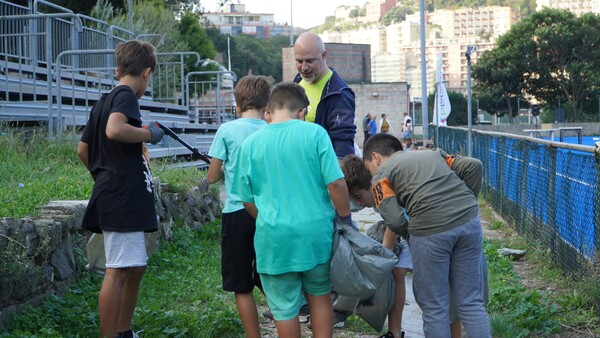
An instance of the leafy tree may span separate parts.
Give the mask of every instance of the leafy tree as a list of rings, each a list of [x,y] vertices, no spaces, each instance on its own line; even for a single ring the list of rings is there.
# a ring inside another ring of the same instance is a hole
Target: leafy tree
[[[207,34],[202,26],[200,25],[198,16],[190,11],[186,11],[181,17],[178,24],[178,30],[183,40],[187,43],[189,50],[197,52],[203,57],[201,58],[213,59],[216,53],[214,44]]]
[[[560,101],[567,109],[567,119],[578,121],[581,115],[581,105],[584,99],[598,95],[600,86],[600,66],[597,61],[600,54],[598,50],[600,39],[600,18],[592,13],[579,18],[567,11],[547,9],[534,14],[525,20],[524,26],[529,29],[529,34],[521,37],[515,41],[516,45],[527,38],[535,44],[536,53],[527,57],[531,58],[532,72],[526,74],[526,91],[540,100],[550,105],[557,106]]]
[[[413,8],[406,6],[396,6],[389,11],[382,17],[380,21],[383,25],[387,26],[391,24],[400,22],[405,21],[406,15],[415,13],[414,12]]]
[[[447,125],[450,126],[468,125],[468,102],[467,97],[463,94],[459,92],[448,92],[448,97],[450,102],[451,108],[451,112],[447,120]],[[429,121],[435,124],[433,118],[435,103],[435,93],[433,93],[428,95]],[[477,116],[477,112],[473,105],[472,114],[472,122],[475,123]]]
[[[540,12],[534,14],[513,26],[510,31],[499,39],[497,47],[481,57],[473,68],[473,76],[476,81],[475,90],[476,94],[486,98],[482,107],[492,113],[501,114],[507,112],[512,116],[516,115],[515,107],[516,99],[528,94],[533,96],[547,107],[566,107],[568,120],[579,121],[582,116],[584,102],[594,100],[600,95],[600,65],[597,61],[600,56],[600,16],[593,14],[587,14],[577,19],[571,12],[546,8]]]

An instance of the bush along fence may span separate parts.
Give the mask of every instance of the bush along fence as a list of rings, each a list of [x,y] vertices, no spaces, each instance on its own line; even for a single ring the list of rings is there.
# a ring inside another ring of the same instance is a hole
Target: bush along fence
[[[12,314],[30,304],[35,305],[48,293],[61,293],[66,287],[74,282],[87,263],[85,249],[90,233],[81,229],[81,222],[88,201],[54,201],[42,207],[41,217],[16,219],[12,218],[0,218],[0,326],[7,322]],[[198,228],[220,216],[221,210],[220,200],[217,193],[211,193],[208,188],[208,184],[205,179],[200,186],[191,189],[185,193],[171,192],[168,185],[156,183],[155,208],[161,220],[159,230],[161,240],[171,240],[171,230],[174,222],[194,228]]]
[[[566,272],[578,274],[590,272],[592,267],[597,264],[600,241],[600,172],[600,155],[594,147],[550,141],[518,135],[473,130],[473,156],[481,160],[484,167],[483,196],[503,218],[523,236],[542,245],[548,250],[558,266]],[[439,127],[439,147],[449,152],[466,155],[467,149],[468,130],[464,128]]]

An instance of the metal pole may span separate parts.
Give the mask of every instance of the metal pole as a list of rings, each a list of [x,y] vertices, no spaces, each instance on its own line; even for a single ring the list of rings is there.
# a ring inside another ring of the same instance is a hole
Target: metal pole
[[[133,32],[133,0],[128,0],[128,15],[129,31],[132,32]]]
[[[440,121],[439,114],[439,108],[440,102],[438,102],[439,83],[436,83],[435,86],[434,106],[435,114],[434,112],[435,118],[436,133],[435,140],[435,144],[436,148],[439,148],[439,119]]]
[[[294,42],[294,36],[293,17],[293,0],[290,0],[290,46],[293,46]]]
[[[467,152],[469,157],[472,157],[472,104],[471,81],[471,61],[470,52],[467,53],[468,87],[468,139]]]
[[[227,38],[227,42],[228,60],[228,69],[231,73],[231,61],[230,44],[230,37],[228,34]]]
[[[426,60],[426,56],[425,29],[425,7],[424,0],[420,0],[420,18],[421,60],[422,100],[422,116],[423,138],[423,146],[425,146],[425,140],[429,138],[428,121],[427,78],[426,68],[427,68]]]

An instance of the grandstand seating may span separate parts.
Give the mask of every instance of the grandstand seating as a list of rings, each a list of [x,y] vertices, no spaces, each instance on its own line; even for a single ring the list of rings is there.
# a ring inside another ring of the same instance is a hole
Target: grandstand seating
[[[63,133],[68,129],[79,130],[86,124],[90,109],[103,92],[110,90],[117,82],[114,76],[114,48],[119,42],[138,37],[156,36],[155,32],[142,32],[138,35],[123,28],[77,13],[43,0],[33,0],[28,8],[4,0],[0,0],[0,122],[21,123],[35,123],[47,125],[50,135]],[[184,59],[196,56],[196,62],[202,61],[197,53],[181,51],[158,52],[158,64],[149,89],[140,100],[143,122],[158,121],[178,132],[202,152],[208,151],[214,134],[220,124],[235,117],[235,104],[232,87],[235,75],[228,71],[184,73]],[[188,150],[175,144],[166,138],[163,142],[150,148],[151,157],[163,157],[187,154]]]

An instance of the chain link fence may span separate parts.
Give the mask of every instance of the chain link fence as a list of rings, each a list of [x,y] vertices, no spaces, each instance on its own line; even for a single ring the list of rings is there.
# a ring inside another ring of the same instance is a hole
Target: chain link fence
[[[600,156],[596,155],[593,147],[547,141],[518,135],[473,130],[473,156],[481,160],[484,166],[483,189],[483,196],[501,216],[523,236],[542,245],[550,251],[555,262],[566,272],[584,272],[596,262],[600,237]],[[468,130],[464,128],[439,127],[439,147],[451,153],[467,155],[467,144]]]

